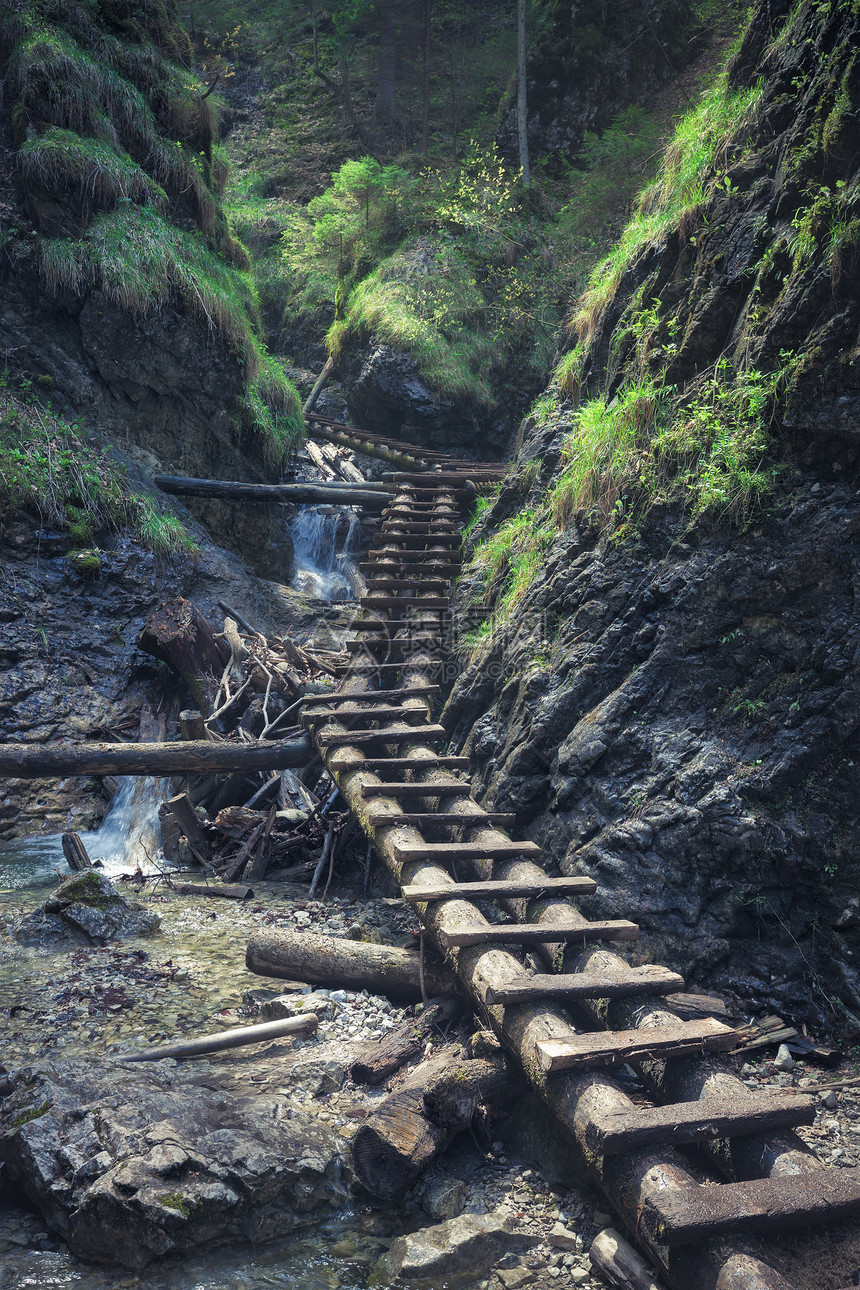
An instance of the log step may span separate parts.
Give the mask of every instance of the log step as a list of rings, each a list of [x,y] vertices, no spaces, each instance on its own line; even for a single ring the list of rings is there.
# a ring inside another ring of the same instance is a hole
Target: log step
[[[401,670],[415,666],[409,661],[383,662],[360,662],[352,659],[343,663],[332,664],[332,670],[337,677],[357,676],[374,676],[383,671]],[[424,657],[420,664],[421,671],[437,671],[444,665],[441,659]],[[409,642],[401,642],[403,646]]]
[[[428,683],[404,688],[372,691],[364,694],[323,694],[306,696],[303,701],[303,706],[341,704],[345,702],[384,702],[399,698],[414,697],[420,698],[429,695],[438,695],[441,688],[437,685]]]
[[[431,784],[390,782],[362,785],[361,792],[362,797],[386,796],[404,798],[430,798],[450,795],[471,796],[471,785],[454,779]],[[468,768],[468,759],[448,758],[433,763],[404,760],[402,764],[403,769],[424,769],[425,767],[461,765],[465,761]],[[394,768],[394,763],[389,761],[385,764],[387,768]]]
[[[401,560],[394,557],[380,558],[370,561],[358,563],[358,571],[364,576],[377,574],[386,569],[401,572],[408,570],[420,573],[426,570],[432,573],[445,575],[447,577],[456,576],[462,568],[462,563],[457,563],[436,561]]]
[[[510,827],[516,823],[516,815],[508,813],[487,813],[480,816],[466,816],[449,813],[436,812],[408,813],[388,813],[369,814],[368,823],[374,827],[409,825],[417,827],[439,826],[450,827],[501,826]]]
[[[367,590],[377,589],[384,590],[415,590],[424,586],[431,586],[435,588],[447,586],[451,579],[439,577],[425,577],[406,579],[392,578],[381,576],[367,578]]]
[[[367,744],[416,742],[425,743],[437,743],[446,741],[447,733],[442,725],[410,726],[402,725],[374,731],[358,731],[315,735],[315,739],[320,748],[332,748],[351,745],[360,746]]]
[[[388,529],[383,525],[377,532],[375,536],[377,543],[391,543],[408,550],[416,549],[420,551],[426,551],[435,547],[460,547],[462,540],[459,533],[416,534],[404,532],[398,529]],[[385,554],[384,550],[373,548],[367,553],[372,558],[379,554]],[[436,554],[445,554],[441,551]]]
[[[519,978],[502,987],[489,987],[486,997],[487,1004],[507,1004],[535,1001],[541,999],[563,1001],[581,998],[619,998],[640,995],[665,995],[683,988],[683,978],[670,970],[656,965],[643,965],[612,976],[606,976],[599,973],[541,974]]]
[[[860,1213],[860,1167],[842,1168],[827,1168],[791,1175],[711,1186],[693,1185],[665,1189],[649,1198],[645,1211],[649,1225],[656,1228],[659,1240],[669,1245],[689,1244],[731,1232],[801,1227],[818,1222],[836,1222]]]
[[[604,1155],[618,1154],[660,1143],[689,1143],[718,1138],[732,1138],[813,1123],[816,1115],[815,1100],[808,1095],[788,1094],[773,1091],[732,1098],[709,1098],[657,1107],[635,1107],[628,1111],[595,1113],[586,1129],[588,1145]]]
[[[444,755],[418,759],[412,758],[385,758],[353,760],[344,759],[338,762],[338,768],[358,768],[376,771],[419,771],[440,768],[469,770],[470,766],[470,758],[462,756]],[[419,787],[414,784],[394,783],[362,787],[362,796],[370,796],[379,791],[395,788],[399,791]],[[468,785],[463,785],[458,781],[451,781],[457,784],[458,790],[462,788],[468,789]],[[426,786],[421,785],[425,790],[425,795],[432,797],[433,793],[426,793]]]
[[[507,859],[519,856],[539,856],[541,851],[540,847],[532,842],[522,842],[510,840],[503,840],[495,843],[482,844],[470,842],[466,843],[406,844],[395,846],[395,859],[401,862],[420,860],[437,861],[443,862],[450,859],[459,860]]]
[[[347,640],[344,644],[348,653],[360,653],[364,650],[388,650],[408,646],[413,649],[418,643],[438,647],[439,639],[438,632],[431,636],[425,627],[421,635],[416,634],[412,635],[406,640],[390,640],[386,638],[377,639],[369,638],[362,638]]]
[[[445,948],[468,946],[486,943],[526,945],[565,942],[591,943],[597,941],[631,941],[638,938],[639,926],[626,920],[612,920],[584,923],[578,921],[569,923],[560,922],[548,925],[530,923],[486,924],[439,932],[439,938]]]
[[[315,722],[344,721],[348,720],[359,725],[380,721],[414,718],[420,723],[427,720],[426,708],[412,708],[401,705],[386,705],[364,709],[353,706],[342,707],[335,712],[331,712],[324,709],[313,711],[301,711],[299,717],[301,724],[307,727]]]
[[[409,609],[413,607],[421,609],[446,609],[450,606],[448,597],[420,596],[415,596],[410,599],[395,595],[377,595],[372,597],[362,596],[359,602],[362,608],[371,610],[385,608]]]
[[[360,619],[352,620],[348,626],[353,630],[369,632],[395,632],[405,630],[433,630],[438,631],[441,625],[438,617],[434,620],[428,613],[418,618],[408,619],[392,619],[385,621],[378,619],[374,620]]]
[[[568,1040],[540,1040],[535,1046],[539,1066],[546,1074],[568,1069],[609,1065],[645,1059],[700,1055],[704,1052],[724,1051],[734,1046],[737,1041],[736,1031],[711,1017],[697,1021],[681,1022],[671,1026],[584,1034]]]
[[[587,895],[595,892],[597,884],[591,879],[583,877],[568,878],[547,878],[545,882],[487,881],[428,885],[419,883],[409,884],[402,889],[403,900],[407,903],[424,903],[455,898],[468,899],[533,898],[549,894],[558,895]],[[683,979],[669,973],[672,978],[672,990],[677,988],[676,982]],[[488,991],[487,1002],[504,1002],[496,998],[490,1000]],[[545,978],[554,981],[560,978],[553,977]],[[531,978],[523,978],[530,982]]]

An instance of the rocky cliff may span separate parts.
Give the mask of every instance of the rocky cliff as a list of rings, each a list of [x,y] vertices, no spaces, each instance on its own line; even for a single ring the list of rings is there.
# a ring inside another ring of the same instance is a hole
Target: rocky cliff
[[[832,2],[760,5],[718,85],[680,126],[660,173],[614,253],[598,268],[571,324],[576,342],[522,433],[517,468],[475,530],[472,564],[460,587],[460,621],[490,616],[465,642],[467,661],[444,714],[456,747],[470,751],[485,801],[516,813],[564,873],[590,874],[599,882],[590,915],[635,917],[644,929],[637,957],[657,959],[685,973],[688,981],[815,1024],[859,1023],[857,856],[860,705],[857,580],[860,558],[857,465],[860,224],[858,8]]]

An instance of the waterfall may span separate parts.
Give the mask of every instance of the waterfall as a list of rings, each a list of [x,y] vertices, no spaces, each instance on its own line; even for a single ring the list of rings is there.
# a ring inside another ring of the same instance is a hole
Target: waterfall
[[[330,506],[303,507],[291,521],[290,530],[294,551],[295,569],[293,584],[296,589],[325,600],[344,600],[353,598],[355,591],[352,558],[360,543],[361,522],[354,508]]]
[[[169,795],[169,780],[149,777],[123,777],[109,809],[98,830],[81,834],[82,841],[91,859],[101,861],[103,873],[108,877],[139,867],[145,872],[154,872],[160,845],[158,807]],[[62,849],[61,834],[14,839],[0,845],[0,886],[7,888],[28,888],[56,882],[56,871],[64,875],[68,868]]]

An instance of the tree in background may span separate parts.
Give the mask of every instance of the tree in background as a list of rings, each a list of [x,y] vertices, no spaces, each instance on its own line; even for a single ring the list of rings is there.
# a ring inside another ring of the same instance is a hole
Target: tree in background
[[[525,188],[530,187],[530,175],[528,141],[526,69],[526,0],[518,0],[517,19],[517,123],[519,150],[519,158],[522,175],[522,181]]]

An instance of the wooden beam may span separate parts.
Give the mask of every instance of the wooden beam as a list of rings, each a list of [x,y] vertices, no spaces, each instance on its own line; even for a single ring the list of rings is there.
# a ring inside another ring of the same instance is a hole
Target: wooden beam
[[[322,748],[331,749],[345,746],[356,745],[415,742],[444,742],[447,738],[447,731],[440,725],[427,725],[425,726],[396,726],[376,731],[358,731],[330,733],[322,732],[315,736],[317,744]]]
[[[405,813],[404,812],[370,813],[367,820],[374,827],[384,827],[408,825],[416,827],[473,827],[477,824],[510,827],[517,821],[514,814],[489,812],[476,816],[467,816],[444,812]]]
[[[700,1021],[682,1022],[667,1027],[582,1034],[566,1040],[539,1040],[535,1046],[539,1067],[546,1073],[584,1067],[697,1054],[707,1051],[725,1051],[736,1043],[736,1031],[709,1017]],[[541,929],[544,939],[557,933],[554,927]]]
[[[822,1169],[803,1175],[780,1176],[713,1186],[692,1185],[666,1189],[650,1196],[642,1218],[657,1238],[669,1246],[696,1242],[738,1231],[785,1229],[824,1221],[831,1223],[860,1214],[860,1167]]]
[[[526,841],[522,842],[504,839],[484,844],[472,842],[458,843],[445,843],[395,844],[394,849],[398,861],[405,862],[416,860],[435,860],[445,863],[452,860],[508,859],[514,856],[536,856],[541,854],[541,849],[536,843]],[[475,820],[476,827],[480,827],[480,820]]]
[[[471,784],[456,780],[441,780],[430,783],[404,783],[388,781],[375,784],[362,784],[360,794],[364,797],[373,797],[384,796],[410,798],[432,798],[450,795],[471,796]],[[433,766],[451,768],[455,766],[468,769],[468,759],[440,758],[436,763],[430,763],[430,770]],[[415,762],[404,760],[400,763],[404,770],[413,768],[420,770],[425,770],[425,761]],[[389,761],[384,765],[380,762],[365,768],[380,770],[393,768],[393,763]]]
[[[392,495],[392,490],[383,484],[336,484],[302,483],[274,485],[192,478],[158,474],[153,477],[155,485],[168,494],[196,496],[277,504],[284,503],[324,503],[378,507],[382,507]]]
[[[489,987],[486,1001],[491,1004],[508,1004],[534,1002],[539,1000],[563,1002],[584,999],[603,999],[643,995],[664,995],[683,986],[683,977],[656,964],[631,968],[624,974],[602,974],[598,972],[526,975],[501,987]],[[555,895],[551,890],[543,894]]]
[[[529,899],[547,894],[588,895],[596,891],[596,883],[591,878],[575,877],[571,878],[548,878],[544,884],[496,881],[472,882],[431,885],[410,884],[403,888],[402,896],[406,903],[426,903],[458,897],[464,899],[495,899],[506,897]],[[681,979],[672,974],[673,982]],[[465,817],[456,817],[462,822]],[[407,819],[419,818],[411,816]]]
[[[360,696],[360,703],[373,702],[381,702],[396,698],[419,697],[437,695],[442,691],[438,685],[430,683],[426,683],[419,687],[411,687],[374,691],[370,691]],[[308,695],[303,700],[303,707],[307,708],[310,705],[326,705],[345,702],[355,706],[357,700],[355,694],[343,693]]]
[[[568,926],[555,923],[551,928],[532,923],[504,924],[488,924],[484,926],[462,927],[440,933],[442,944],[447,948],[482,945],[494,943],[524,945],[564,942],[578,942],[583,944],[598,941],[632,941],[638,939],[639,929],[638,925],[627,920],[605,920],[583,924],[576,920]]]
[[[313,755],[313,746],[307,737],[281,741],[260,741],[252,744],[202,741],[178,741],[173,743],[125,744],[103,743],[77,744],[60,743],[0,745],[0,776],[27,779],[60,776],[121,775],[165,776],[177,774],[274,769],[305,766]]]
[[[736,1098],[710,1098],[658,1107],[638,1107],[629,1112],[605,1112],[594,1119],[587,1129],[587,1138],[601,1154],[611,1155],[659,1143],[690,1143],[708,1139],[746,1136],[755,1133],[814,1123],[816,1111],[815,1100],[807,1095],[781,1093],[778,1089]]]

